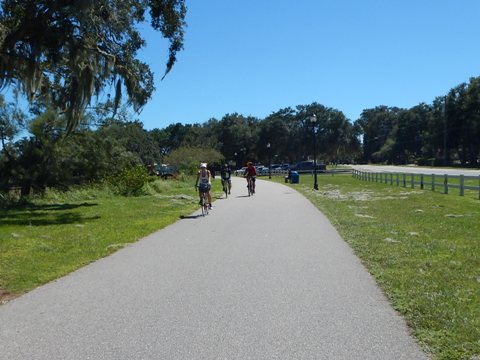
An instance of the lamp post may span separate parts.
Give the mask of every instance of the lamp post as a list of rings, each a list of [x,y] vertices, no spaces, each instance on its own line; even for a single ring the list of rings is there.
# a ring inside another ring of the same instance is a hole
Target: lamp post
[[[271,179],[271,153],[270,149],[271,145],[269,141],[266,146],[267,146],[267,148],[269,159],[269,179]]]
[[[315,114],[314,114],[310,116],[310,122],[312,123],[313,141],[313,148],[314,168],[314,190],[318,190],[317,172],[316,153],[316,132],[315,130],[316,126],[317,118]]]
[[[241,166],[245,166],[246,164],[245,160],[246,160],[247,149],[244,147],[243,146],[240,150],[242,154],[241,165]]]

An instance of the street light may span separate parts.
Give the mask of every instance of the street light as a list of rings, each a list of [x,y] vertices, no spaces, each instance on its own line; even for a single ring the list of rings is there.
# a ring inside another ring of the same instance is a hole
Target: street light
[[[317,118],[315,114],[314,114],[310,116],[310,122],[312,123],[313,137],[313,147],[314,167],[314,190],[318,190],[317,173],[316,153],[316,133],[315,129],[317,120]]]
[[[246,153],[247,149],[244,147],[243,146],[240,150],[241,161],[239,162],[241,162],[240,166],[244,166],[246,165],[245,163]]]
[[[269,141],[266,146],[267,146],[269,159],[269,179],[271,179],[271,154],[270,149],[271,145]]]

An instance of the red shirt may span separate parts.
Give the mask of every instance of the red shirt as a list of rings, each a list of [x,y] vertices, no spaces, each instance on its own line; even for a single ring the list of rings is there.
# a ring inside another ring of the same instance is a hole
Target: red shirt
[[[248,176],[256,176],[256,168],[254,166],[250,166],[245,170],[245,174]]]

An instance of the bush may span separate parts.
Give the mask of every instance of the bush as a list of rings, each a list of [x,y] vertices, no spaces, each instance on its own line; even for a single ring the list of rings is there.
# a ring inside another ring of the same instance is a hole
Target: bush
[[[415,158],[415,163],[419,166],[442,166],[444,162],[444,160],[440,158],[427,158],[421,157],[416,159]]]
[[[138,196],[144,194],[143,188],[145,184],[149,182],[151,178],[147,171],[144,167],[139,165],[135,167],[123,169],[118,175],[112,176],[105,179],[108,185],[109,185],[114,189],[115,193],[125,196]]]
[[[5,209],[19,205],[25,204],[27,202],[26,201],[25,197],[21,197],[18,191],[10,191],[8,192],[0,192],[0,207],[1,209]]]

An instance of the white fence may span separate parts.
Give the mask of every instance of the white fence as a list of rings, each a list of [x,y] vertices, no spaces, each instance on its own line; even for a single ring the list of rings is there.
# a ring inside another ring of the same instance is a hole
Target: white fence
[[[450,189],[459,189],[459,195],[464,197],[465,190],[469,190],[478,192],[478,197],[480,200],[480,176],[452,175],[445,174],[443,175],[429,174],[407,173],[377,172],[362,171],[354,169],[356,170],[352,170],[352,176],[358,179],[366,181],[381,183],[405,187],[409,186],[413,189],[417,185],[421,189],[430,188],[433,192],[439,189],[443,189],[443,194],[448,194]]]

